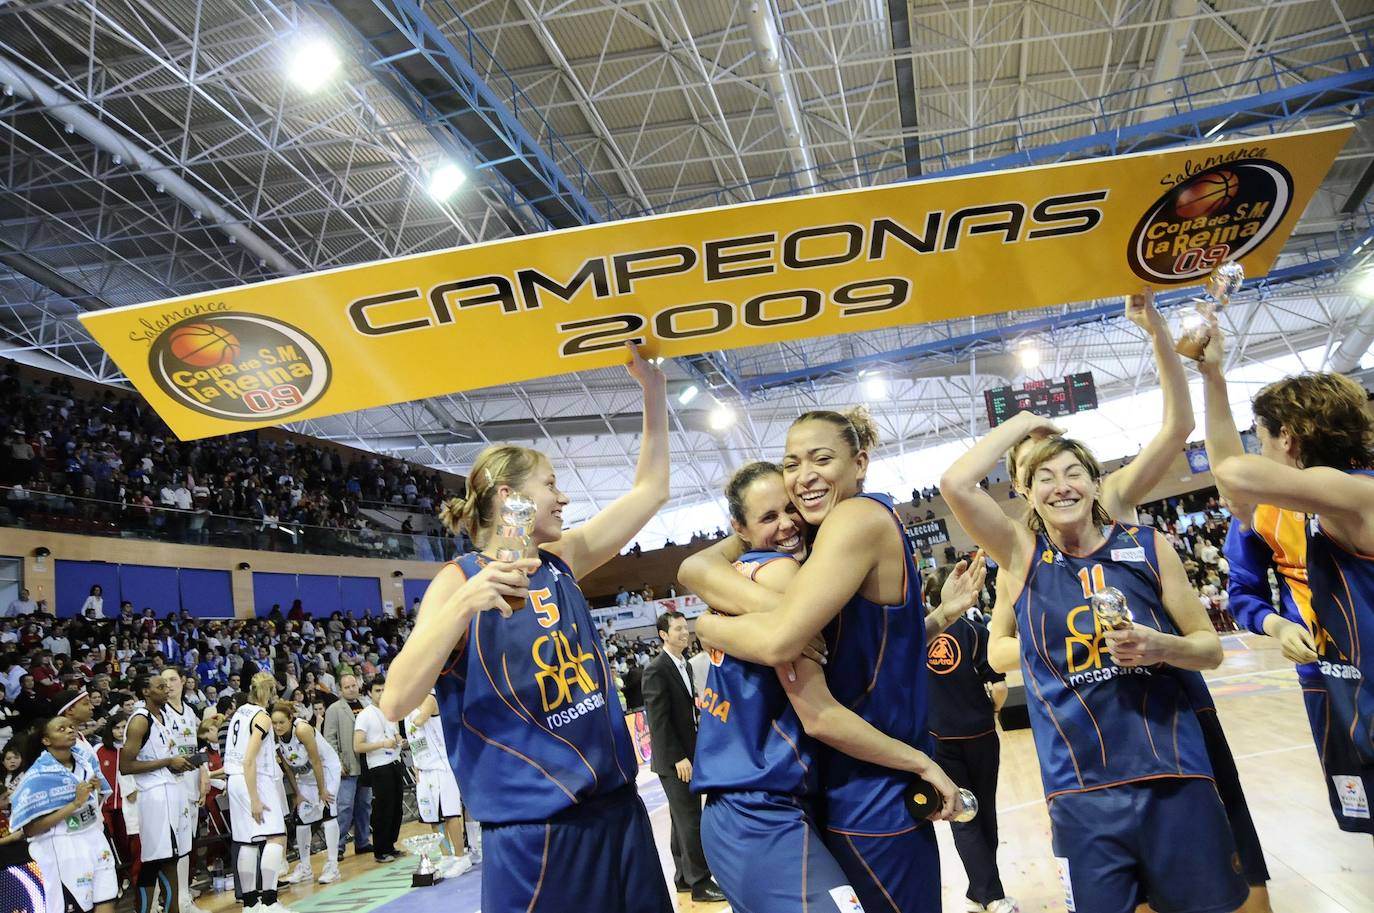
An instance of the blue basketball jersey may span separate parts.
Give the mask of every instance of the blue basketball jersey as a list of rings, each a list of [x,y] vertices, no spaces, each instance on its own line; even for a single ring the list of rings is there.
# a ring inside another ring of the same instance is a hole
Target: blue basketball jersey
[[[435,687],[449,756],[471,815],[488,824],[543,821],[575,805],[633,783],[638,767],[621,706],[609,684],[611,675],[585,599],[563,560],[541,550],[541,566],[530,579],[527,603],[508,619],[493,611],[482,612],[470,623],[467,637]],[[477,553],[460,556],[455,563],[469,578],[479,572],[486,559]]]
[[[739,660],[712,650],[702,703],[691,786],[695,793],[749,790],[801,796],[814,792],[815,782],[813,748],[773,668]],[[773,551],[749,551],[734,566],[752,580],[758,569],[775,560],[793,561],[792,557]]]
[[[1307,568],[1317,626],[1318,671],[1325,684],[1333,723],[1346,731],[1361,762],[1366,765],[1374,764],[1374,556],[1352,553],[1323,532],[1319,517],[1311,522],[1307,552]],[[1350,473],[1374,478],[1374,471],[1356,470]]]
[[[1061,551],[1041,533],[1023,588],[1015,603],[1030,716],[1046,798],[1156,777],[1212,777],[1204,740],[1195,712],[1191,685],[1201,683],[1182,671],[1165,667],[1119,667],[1113,662],[1089,601],[1090,594],[1112,586],[1124,592],[1136,623],[1175,635],[1178,631],[1162,607],[1155,533],[1115,524],[1105,530],[1107,539],[1099,549],[1081,558]]]
[[[905,554],[904,601],[894,605],[879,605],[855,594],[825,631],[829,649],[826,678],[834,698],[884,733],[930,754],[933,750],[933,739],[928,731],[928,693],[925,625],[920,578],[906,544],[902,526],[889,497],[876,494],[860,494],[882,505],[891,515]],[[904,805],[903,794],[912,781],[910,775],[828,751],[822,773],[828,829],[856,835],[891,834],[912,829],[912,820]]]

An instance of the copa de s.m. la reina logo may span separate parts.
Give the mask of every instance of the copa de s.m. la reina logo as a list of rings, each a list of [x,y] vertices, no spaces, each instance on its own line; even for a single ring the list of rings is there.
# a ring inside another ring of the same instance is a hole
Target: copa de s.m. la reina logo
[[[1180,179],[1147,211],[1130,236],[1127,255],[1130,268],[1148,283],[1185,284],[1205,276],[1226,260],[1239,260],[1268,238],[1278,227],[1290,208],[1293,192],[1292,176],[1281,164],[1264,158],[1245,158],[1218,164]]]
[[[161,391],[194,411],[218,418],[247,421],[281,419],[299,412],[320,399],[330,384],[331,366],[323,349],[306,332],[274,318],[239,312],[216,312],[189,317],[167,327],[151,340],[148,366]]]

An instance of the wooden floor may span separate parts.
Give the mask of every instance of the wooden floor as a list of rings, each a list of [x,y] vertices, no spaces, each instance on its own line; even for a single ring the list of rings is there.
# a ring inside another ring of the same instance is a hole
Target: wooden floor
[[[1268,859],[1272,905],[1277,913],[1371,913],[1374,909],[1374,839],[1338,831],[1332,817],[1292,665],[1284,661],[1268,639],[1248,636],[1226,638],[1227,662],[1208,677]],[[1028,729],[1004,734],[998,806],[1002,844],[999,857],[1004,885],[1025,911],[1062,911],[1064,903],[1050,848],[1049,823],[1040,783],[1037,759]],[[945,913],[963,913],[966,880],[945,824],[940,824]],[[651,811],[655,834],[670,877],[667,807]],[[718,913],[729,909],[725,904],[693,904],[687,895],[675,895],[681,913]],[[376,867],[370,857],[347,857],[341,867],[346,880]],[[198,903],[215,913],[235,910],[231,894],[201,898]],[[311,885],[282,894],[287,906],[322,889]],[[418,832],[420,825],[408,825],[403,834]],[[445,913],[474,913],[448,907]]]

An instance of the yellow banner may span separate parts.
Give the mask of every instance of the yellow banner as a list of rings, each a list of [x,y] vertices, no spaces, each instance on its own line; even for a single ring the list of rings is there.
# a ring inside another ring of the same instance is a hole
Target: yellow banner
[[[1093,299],[1140,287],[1196,284],[1224,259],[1240,259],[1250,277],[1266,274],[1353,128],[1339,128],[664,215],[504,240],[83,315],[86,327],[180,438],[192,439],[466,390],[624,363],[623,342],[637,340],[653,355],[674,356]]]

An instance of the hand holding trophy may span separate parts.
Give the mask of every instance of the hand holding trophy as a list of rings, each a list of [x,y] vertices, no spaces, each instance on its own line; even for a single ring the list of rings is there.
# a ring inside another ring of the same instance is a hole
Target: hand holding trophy
[[[513,492],[503,502],[499,511],[499,520],[491,540],[495,561],[516,562],[523,558],[532,556],[532,533],[536,509],[534,503],[526,496]],[[506,599],[512,610],[517,610],[523,607],[525,600],[507,595]]]
[[[1125,594],[1115,587],[1106,587],[1090,597],[1090,605],[1102,629],[1107,630],[1118,630],[1130,627],[1133,623],[1133,616],[1128,606]]]
[[[1211,324],[1217,314],[1229,304],[1230,299],[1240,288],[1244,280],[1244,270],[1237,261],[1225,261],[1210,274],[1205,284],[1206,297],[1195,301],[1196,312],[1188,314],[1184,319],[1175,347],[1179,355],[1201,361],[1211,334]]]

